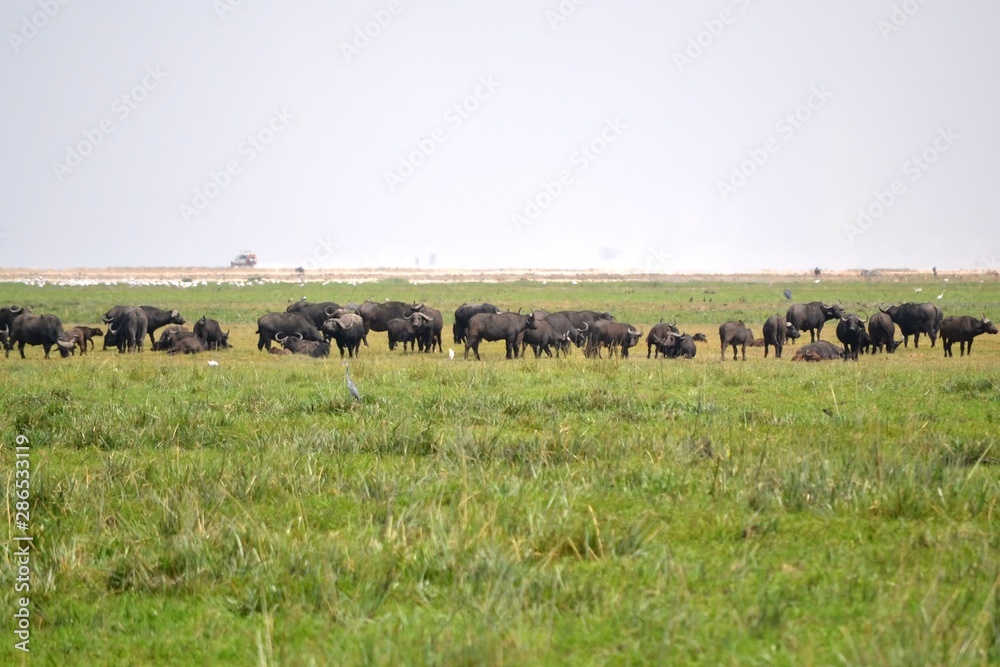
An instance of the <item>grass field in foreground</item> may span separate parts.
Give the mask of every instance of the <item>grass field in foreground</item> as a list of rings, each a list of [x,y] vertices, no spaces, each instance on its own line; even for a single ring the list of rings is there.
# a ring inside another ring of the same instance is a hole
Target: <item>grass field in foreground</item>
[[[191,322],[204,313],[232,327],[236,349],[183,358],[106,352],[43,362],[40,347],[0,362],[0,411],[8,521],[3,531],[1,653],[5,665],[24,657],[14,647],[14,440],[20,434],[31,440],[31,659],[50,664],[995,664],[1000,661],[1000,336],[980,336],[973,357],[944,359],[939,345],[862,359],[857,363],[796,364],[748,350],[748,361],[719,361],[717,324],[743,317],[757,332],[766,315],[785,311],[781,290],[790,286],[797,300],[840,299],[847,309],[874,312],[875,303],[935,297],[941,284],[403,284],[167,288],[2,286],[0,302],[30,304],[69,323],[94,323],[115,302],[179,307]],[[646,327],[663,317],[707,333],[694,361],[570,358],[504,361],[502,344],[483,345],[483,362],[461,361],[462,349],[449,341],[451,311],[465,300],[488,300],[504,307],[608,308],[621,320]],[[252,323],[304,294],[315,300],[422,299],[446,312],[446,345],[459,357],[389,353],[383,334],[373,334],[351,370],[365,401],[354,405],[345,389],[340,359],[277,358],[257,351]],[[1000,284],[952,284],[943,302],[946,314],[1000,313]]]

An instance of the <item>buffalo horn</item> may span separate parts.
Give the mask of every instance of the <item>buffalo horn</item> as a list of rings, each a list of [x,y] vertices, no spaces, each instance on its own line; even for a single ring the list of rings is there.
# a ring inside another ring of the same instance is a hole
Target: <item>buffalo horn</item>
[[[869,318],[870,317],[866,314],[868,313],[864,313],[865,317],[864,318],[860,318],[859,316],[859,322],[862,323],[862,324],[867,322]]]
[[[587,332],[589,329],[589,323],[585,322],[583,324],[583,328],[580,329],[580,332],[583,333]]]
[[[288,336],[282,332],[278,332],[274,334],[274,339],[280,343],[282,343],[286,340]]]

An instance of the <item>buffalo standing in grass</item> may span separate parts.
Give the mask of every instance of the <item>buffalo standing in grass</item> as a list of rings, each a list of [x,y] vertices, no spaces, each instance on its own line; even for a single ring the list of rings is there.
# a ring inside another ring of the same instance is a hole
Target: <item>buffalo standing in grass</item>
[[[419,313],[430,319],[421,330],[417,340],[418,349],[422,352],[433,352],[436,346],[439,352],[443,352],[442,338],[443,326],[443,317],[440,311],[422,304],[414,305],[409,314]]]
[[[543,352],[552,358],[552,347],[556,347],[555,357],[559,356],[560,351],[568,354],[570,342],[568,332],[560,333],[548,321],[540,320],[536,317],[535,328],[526,329],[518,335],[518,341],[522,357],[527,347],[531,346],[536,358],[540,357]]]
[[[841,359],[844,355],[839,347],[827,341],[816,341],[816,342],[804,345],[798,349],[795,355],[793,356],[792,361],[819,361]]]
[[[867,317],[862,318],[853,313],[846,313],[839,321],[837,327],[837,334],[838,338],[844,347],[844,353],[843,357],[845,361],[850,360],[858,361],[859,352],[868,340],[867,333],[864,326],[867,321]]]
[[[499,308],[489,303],[475,304],[466,303],[456,309],[454,318],[453,331],[453,335],[455,344],[461,344],[465,343],[467,339],[469,322],[473,316],[483,313],[496,314],[501,314],[502,312]]]
[[[25,345],[42,345],[44,352],[44,358],[49,359],[49,352],[53,346],[57,346],[61,356],[65,358],[69,356],[75,344],[71,341],[67,340],[59,318],[53,315],[38,315],[28,312],[21,311],[18,315],[14,317],[9,327],[5,326],[1,330],[9,332],[3,336],[7,339],[4,344],[5,358],[16,345],[22,359],[25,358],[24,349]]]
[[[387,326],[387,332],[389,349],[394,350],[397,344],[402,344],[405,353],[408,343],[411,350],[415,350],[418,341],[422,335],[424,329],[431,326],[432,322],[430,317],[418,311],[404,317],[390,320]]]
[[[536,325],[533,311],[526,316],[519,313],[504,312],[506,313],[480,313],[475,315],[470,319],[465,347],[464,358],[468,359],[468,353],[471,348],[477,360],[481,359],[478,351],[481,341],[505,341],[506,347],[506,358],[511,359],[517,357],[517,339],[519,334],[527,329],[534,329]]]
[[[883,312],[872,314],[868,321],[868,332],[870,348],[872,355],[883,350],[888,353],[893,353],[902,341],[895,341],[895,324],[889,315]]]
[[[731,346],[733,349],[733,359],[737,361],[737,351],[738,347],[742,347],[742,358],[745,362],[746,356],[746,347],[754,342],[754,337],[751,330],[741,321],[728,321],[720,325],[719,332],[721,344],[721,359],[725,361],[726,348]]]
[[[409,304],[398,301],[387,301],[383,303],[378,303],[367,299],[356,309],[364,321],[366,337],[369,331],[384,332],[388,331],[388,323],[394,319],[404,318],[414,310],[418,310],[423,304]]]
[[[818,301],[805,304],[794,304],[788,310],[785,317],[786,321],[791,323],[799,332],[810,331],[810,343],[819,340],[822,329],[826,321],[840,318],[844,315],[844,311],[839,304],[828,305]]]
[[[148,331],[148,317],[143,307],[116,307],[114,315],[108,323],[108,334],[115,337],[119,353],[135,353],[143,351],[145,337]]]
[[[601,348],[607,348],[612,357],[617,350],[622,358],[628,358],[630,348],[637,345],[643,334],[641,330],[636,329],[630,324],[616,322],[602,318],[595,320],[589,331],[590,335],[586,352],[586,356],[601,358]]]
[[[296,313],[305,316],[317,327],[321,327],[326,320],[333,316],[333,313],[342,307],[334,302],[308,302],[304,298],[299,301],[291,304],[287,307],[286,312],[291,313]]]
[[[94,348],[93,337],[103,337],[104,333],[101,329],[87,326],[77,326],[65,331],[66,338],[74,343],[81,351],[81,355],[85,355],[90,350]]]
[[[335,312],[335,316],[327,319],[323,324],[322,331],[329,339],[335,340],[342,359],[346,348],[350,358],[357,356],[364,338],[364,324],[361,316],[341,309]]]
[[[181,325],[185,324],[185,320],[176,309],[170,310],[166,310],[151,306],[140,306],[145,316],[146,322],[146,330],[143,335],[143,337],[148,334],[152,346],[155,342],[154,334],[156,330],[164,326],[171,324]],[[111,324],[119,314],[122,311],[131,307],[118,305],[112,308],[103,316],[103,321],[107,324]]]
[[[966,352],[966,343],[968,347],[968,354],[971,355],[971,349],[974,338],[984,333],[996,335],[998,331],[997,327],[983,314],[982,319],[977,319],[971,316],[952,316],[945,318],[941,321],[939,329],[946,357],[952,357],[952,344],[959,341],[960,347],[960,356],[964,356]]]
[[[775,358],[780,359],[782,355],[783,347],[787,339],[797,340],[801,335],[798,329],[790,322],[780,315],[775,314],[769,317],[764,323],[762,332],[764,344],[764,358],[768,357],[769,346],[775,347]]]
[[[943,312],[936,304],[907,302],[898,306],[894,305],[886,309],[880,307],[880,311],[890,316],[893,322],[898,325],[903,338],[904,347],[908,347],[908,340],[910,335],[914,335],[914,347],[918,348],[920,333],[926,334],[931,340],[931,347],[935,346],[939,327],[943,317]]]
[[[270,350],[272,341],[276,340],[276,335],[280,332],[287,334],[299,334],[305,340],[320,342],[324,341],[324,336],[310,319],[298,313],[276,312],[270,312],[260,317],[257,322],[258,350],[265,349]]]

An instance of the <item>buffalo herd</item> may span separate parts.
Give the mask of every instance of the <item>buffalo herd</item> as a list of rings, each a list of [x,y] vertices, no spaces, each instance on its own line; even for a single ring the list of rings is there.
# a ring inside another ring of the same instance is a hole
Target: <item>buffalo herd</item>
[[[928,336],[932,348],[940,336],[946,357],[952,357],[952,345],[959,342],[960,356],[971,353],[974,338],[984,333],[997,334],[997,327],[985,316],[943,316],[942,310],[933,303],[905,303],[882,308],[870,316],[846,311],[837,303],[814,302],[791,305],[784,316],[774,313],[762,325],[762,338],[755,338],[750,327],[741,320],[729,320],[719,327],[721,359],[731,347],[733,359],[746,359],[746,347],[763,346],[765,359],[773,348],[775,358],[781,359],[785,343],[809,332],[811,341],[798,347],[792,361],[857,360],[860,354],[894,353],[899,346],[918,345],[921,334]],[[442,335],[444,320],[441,311],[420,303],[392,301],[340,305],[334,302],[310,302],[304,298],[281,312],[268,312],[257,319],[258,349],[272,353],[327,357],[335,343],[341,356],[356,357],[371,331],[387,333],[389,350],[443,352]],[[62,357],[94,349],[94,337],[104,337],[104,350],[113,347],[121,353],[142,353],[148,335],[152,350],[175,354],[192,354],[231,347],[218,321],[202,316],[189,330],[179,311],[148,306],[114,306],[101,317],[107,329],[79,325],[65,330],[58,316],[33,313],[29,306],[0,306],[0,341],[7,357],[15,345],[23,359],[25,345],[41,345],[46,359],[54,346]],[[504,341],[507,359],[522,357],[530,346],[536,357],[567,355],[576,346],[588,357],[600,358],[603,352],[625,358],[644,336],[643,329],[617,321],[610,312],[587,310],[509,312],[489,303],[463,304],[454,311],[453,343],[463,346],[466,360],[471,350],[478,361],[482,341]],[[691,359],[697,354],[697,342],[708,343],[703,333],[689,334],[662,320],[644,333],[648,358]],[[825,323],[834,319],[838,345],[820,339]]]

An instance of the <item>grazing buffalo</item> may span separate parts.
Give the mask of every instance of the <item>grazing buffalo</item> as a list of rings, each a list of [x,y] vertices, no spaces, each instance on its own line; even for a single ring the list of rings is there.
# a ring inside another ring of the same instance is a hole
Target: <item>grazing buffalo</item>
[[[690,359],[696,356],[697,349],[695,343],[695,338],[686,333],[682,334],[671,331],[667,331],[662,337],[658,336],[652,336],[652,342],[656,349],[658,354],[662,354],[664,358],[681,358]],[[651,340],[647,335],[647,341]]]
[[[894,353],[895,349],[903,342],[895,340],[895,324],[889,315],[883,312],[879,312],[872,315],[868,321],[868,327],[869,343],[872,355],[883,350],[888,353]]]
[[[322,331],[327,338],[335,340],[342,358],[346,349],[350,358],[354,358],[359,353],[361,344],[364,338],[364,324],[361,316],[341,309],[336,311],[337,315],[326,320],[323,324]]]
[[[204,316],[195,323],[193,332],[201,341],[206,350],[216,350],[220,348],[230,348],[231,346],[228,342],[229,331],[223,333],[218,321]]]
[[[728,321],[719,326],[719,331],[721,346],[721,357],[723,361],[725,360],[726,348],[730,346],[733,348],[733,355],[734,362],[737,358],[737,348],[741,346],[742,352],[742,358],[745,362],[746,356],[746,347],[754,342],[754,337],[751,330],[741,321]]]
[[[401,318],[396,318],[388,322],[387,331],[389,349],[394,350],[397,344],[402,343],[404,352],[405,352],[409,343],[411,350],[415,350],[417,342],[425,328],[431,327],[431,318],[419,311]]]
[[[12,321],[9,326],[4,326],[2,330],[6,332],[4,345],[6,357],[16,344],[22,359],[25,358],[24,349],[25,345],[42,345],[44,352],[44,357],[48,360],[51,347],[57,346],[61,356],[65,358],[69,356],[75,344],[67,340],[59,318],[53,315],[38,315],[22,310]]]
[[[286,349],[290,351],[294,354],[308,356],[315,358],[328,357],[331,348],[329,343],[323,340],[308,340],[304,339],[303,334],[299,332],[288,333],[284,332],[277,332],[274,339]]]
[[[972,342],[975,337],[984,333],[996,335],[998,331],[997,327],[983,314],[982,319],[977,319],[971,316],[950,316],[942,320],[939,329],[946,357],[952,357],[952,344],[958,341],[960,345],[960,356],[964,356],[966,352],[966,343],[968,347],[968,354],[971,355]]]
[[[881,312],[888,314],[894,323],[899,326],[903,339],[904,347],[908,347],[908,340],[910,335],[914,335],[914,347],[918,347],[919,337],[921,333],[927,334],[931,340],[931,347],[935,346],[939,327],[943,317],[943,312],[936,304],[907,302],[898,306],[894,305],[886,309],[879,308]]]
[[[555,347],[557,358],[560,351],[568,354],[570,343],[568,332],[560,333],[547,321],[537,319],[537,310],[535,328],[526,329],[519,334],[517,340],[522,357],[527,347],[531,346],[536,358],[540,357],[542,352],[552,357],[551,347]]]
[[[332,316],[335,311],[339,310],[341,306],[334,302],[308,302],[304,297],[299,301],[291,304],[287,307],[286,312],[291,313],[297,313],[306,317],[318,328],[322,326],[324,322]]]
[[[472,317],[481,313],[500,314],[503,312],[498,308],[490,303],[474,304],[470,304],[466,303],[455,310],[455,320],[453,326],[453,335],[455,344],[462,344],[466,342],[469,323]]]
[[[519,313],[507,312],[503,313],[479,313],[470,318],[465,346],[464,358],[468,359],[468,353],[471,348],[477,360],[481,360],[478,350],[481,341],[505,341],[506,347],[506,358],[511,359],[517,357],[517,339],[519,334],[527,329],[535,328],[536,324],[533,312],[523,315]]]
[[[818,301],[805,304],[794,304],[788,310],[785,317],[786,321],[792,324],[799,332],[810,331],[810,343],[819,340],[822,329],[826,321],[841,318],[844,314],[843,310],[839,304],[827,305]]]
[[[618,349],[622,358],[628,358],[630,348],[637,345],[643,334],[642,330],[637,330],[631,324],[620,323],[604,318],[597,318],[589,329],[590,335],[586,352],[586,356],[601,358],[601,348],[606,347],[612,357]]]
[[[443,352],[442,338],[443,326],[443,318],[442,313],[438,310],[427,306],[422,303],[413,307],[408,315],[419,313],[429,318],[427,325],[422,327],[417,340],[418,349],[422,352],[433,352],[436,345],[439,352]]]
[[[388,330],[388,323],[394,319],[404,318],[414,310],[418,310],[423,304],[409,304],[398,301],[387,301],[383,303],[377,303],[371,300],[367,300],[358,307],[358,314],[363,318],[366,336],[369,331],[384,332]]]
[[[143,337],[148,333],[152,346],[155,342],[154,332],[158,329],[169,324],[184,325],[185,321],[178,310],[164,310],[156,307],[148,306],[140,306],[145,315],[147,330],[144,332]],[[111,324],[120,313],[120,312],[130,307],[121,305],[111,308],[103,317],[103,321],[107,324]]]
[[[798,329],[790,322],[780,315],[776,314],[769,317],[764,323],[762,332],[764,344],[764,357],[767,358],[770,346],[775,347],[775,358],[780,359],[782,355],[783,347],[787,339],[798,339],[801,335]]]
[[[798,349],[795,355],[793,356],[792,361],[818,361],[840,359],[844,357],[843,353],[839,347],[827,341],[816,341],[816,342],[804,345]]]
[[[653,356],[654,359],[659,353],[659,345],[654,341],[663,341],[669,333],[680,334],[676,326],[676,320],[673,324],[661,322],[652,326],[646,337],[647,347],[647,359],[650,358],[650,352],[654,349]]]
[[[838,338],[844,347],[844,353],[843,357],[845,361],[850,360],[857,361],[859,352],[866,343],[868,338],[864,325],[867,321],[867,317],[862,318],[853,313],[848,313],[840,318],[836,330]]]
[[[257,322],[258,346],[259,350],[266,348],[270,350],[272,341],[276,339],[276,334],[282,332],[287,335],[299,334],[304,340],[320,342],[324,340],[323,335],[310,319],[298,313],[284,313],[270,312],[260,317]]]

